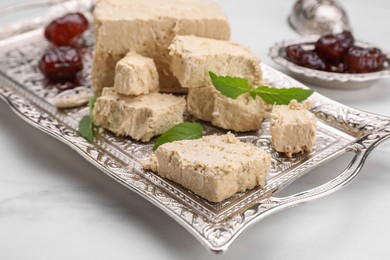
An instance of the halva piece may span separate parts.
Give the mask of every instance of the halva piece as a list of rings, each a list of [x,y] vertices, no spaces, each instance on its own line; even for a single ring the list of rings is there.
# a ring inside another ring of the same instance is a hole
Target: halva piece
[[[247,79],[251,85],[259,84],[262,78],[262,73],[260,65],[260,59],[246,47],[233,42],[190,36],[176,36],[169,48],[172,58],[171,69],[173,73],[179,81],[182,87],[191,88],[203,87],[211,84],[209,73],[210,70],[218,75],[239,77]]]
[[[258,97],[254,100],[248,93],[240,96],[234,100],[223,95],[213,86],[205,86],[207,87],[194,88],[190,88],[187,99],[187,111],[199,119],[211,122],[215,126],[230,130],[239,131],[237,132],[251,131],[259,129],[264,119],[267,115],[266,106],[262,100]]]
[[[214,135],[201,138],[203,139],[177,141],[161,145],[152,157],[149,163],[145,165],[145,168],[155,171],[161,176],[178,183],[211,202],[220,202],[239,192],[251,189],[257,186],[264,187],[266,180],[266,176],[270,169],[270,155],[263,150],[250,143],[246,143],[239,141],[233,134],[229,133],[221,136]]]
[[[177,80],[172,74],[170,70],[171,59],[169,55],[168,46],[176,35],[194,35],[202,37],[226,40],[230,39],[230,28],[226,17],[218,5],[209,1],[201,0],[166,0],[162,1],[156,0],[99,0],[94,10],[95,32],[95,49],[92,70],[94,92],[99,96],[103,87],[111,87],[114,82],[114,75],[115,63],[125,56],[129,51],[134,51],[144,56],[154,58],[159,74],[160,90],[164,92],[171,91],[184,91],[180,86]]]
[[[183,115],[186,104],[184,97],[179,97],[169,94],[152,93],[147,95],[135,96],[127,96],[116,93],[112,88],[104,88],[101,96],[96,100],[92,115],[93,123],[107,129],[120,136],[129,136],[136,140],[146,142],[150,140],[153,136],[161,134],[175,125],[183,122]]]
[[[128,95],[136,95],[147,94],[150,92],[157,91],[159,83],[157,70],[155,65],[153,59],[141,56],[133,52],[129,52],[123,59],[119,60],[116,66],[115,73],[114,88],[118,93]]]
[[[294,153],[312,151],[315,142],[316,130],[316,116],[308,110],[310,103],[306,102],[302,104],[298,103],[296,100],[292,100],[289,105],[278,105],[274,106],[270,115],[271,126],[270,127],[272,142],[276,150],[276,151],[285,153],[290,158]]]

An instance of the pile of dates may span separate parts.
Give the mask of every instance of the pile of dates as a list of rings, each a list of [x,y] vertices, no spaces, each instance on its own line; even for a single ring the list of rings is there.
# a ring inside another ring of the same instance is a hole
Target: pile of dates
[[[55,82],[59,82],[72,80],[76,77],[77,73],[83,69],[83,63],[78,42],[82,35],[89,27],[89,22],[81,13],[71,13],[52,21],[45,29],[45,37],[51,44],[50,49],[45,53],[43,55],[39,63],[39,68],[48,80]]]
[[[353,35],[348,31],[343,31],[342,33],[336,34],[328,34],[321,37],[318,40],[315,44],[314,50],[306,50],[300,45],[290,45],[285,48],[286,55],[288,60],[298,65],[313,69],[332,72],[345,73],[365,73],[379,71],[384,68],[384,64],[387,58],[385,54],[377,48],[363,48],[354,45],[355,41]]]

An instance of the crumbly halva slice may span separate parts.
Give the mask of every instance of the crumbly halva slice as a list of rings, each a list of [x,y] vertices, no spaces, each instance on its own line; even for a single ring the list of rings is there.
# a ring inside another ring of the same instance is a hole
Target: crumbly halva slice
[[[159,85],[158,77],[158,73],[153,59],[142,56],[134,52],[130,52],[116,64],[114,86],[114,88],[118,93],[126,95],[136,95],[147,94],[157,90]]]
[[[156,172],[161,176],[180,184],[200,196],[212,202],[220,202],[230,197],[236,193],[259,186],[264,187],[266,180],[266,176],[270,169],[270,155],[263,150],[250,143],[246,143],[239,141],[233,134],[229,133],[221,136],[214,135],[201,138],[203,139],[177,141],[161,145],[152,157],[149,163],[144,165],[145,168]]]
[[[175,125],[183,122],[183,114],[185,110],[186,104],[184,97],[179,97],[169,94],[152,93],[147,95],[136,96],[127,96],[116,93],[112,88],[104,88],[102,95],[96,100],[93,111],[92,116],[94,124],[107,129],[120,136],[129,136],[136,140],[147,142],[154,136],[161,134]]]
[[[112,86],[114,82],[114,76],[115,63],[130,51],[134,51],[144,56],[154,59],[159,73],[160,91],[167,92],[171,91],[184,92],[170,70],[171,59],[169,55],[168,46],[176,35],[189,35],[226,40],[230,39],[230,28],[226,16],[218,5],[209,1],[201,0],[166,0],[162,2],[158,0],[99,0],[94,10],[95,32],[95,50],[92,69],[94,92],[99,96],[103,87]],[[106,66],[112,62],[114,66]]]
[[[289,158],[295,153],[312,151],[315,143],[316,129],[316,116],[308,110],[310,106],[310,102],[299,103],[295,100],[292,100],[289,105],[277,105],[273,107],[270,117],[271,124],[270,128],[273,146],[275,147],[276,151],[285,153]]]
[[[247,48],[234,42],[204,38],[192,36],[176,36],[169,48],[172,58],[171,69],[173,73],[179,81],[182,87],[191,88],[203,87],[211,84],[209,73],[211,71],[219,75],[239,77],[248,79],[249,83],[253,85],[259,84],[262,78],[262,74],[259,57],[253,53]]]
[[[206,86],[208,87],[193,88],[189,89],[187,100],[187,108],[188,112],[196,117],[196,118],[210,122],[215,126],[230,130],[232,130],[240,132],[256,130],[260,128],[263,121],[267,117],[266,106],[262,100],[257,96],[255,100],[248,94],[242,95],[234,100],[223,95],[213,86]]]

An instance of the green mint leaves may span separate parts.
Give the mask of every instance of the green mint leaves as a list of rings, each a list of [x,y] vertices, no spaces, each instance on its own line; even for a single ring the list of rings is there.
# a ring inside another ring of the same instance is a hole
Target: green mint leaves
[[[91,142],[93,139],[94,134],[93,131],[93,124],[92,119],[90,115],[87,115],[82,118],[79,123],[79,127],[78,130],[80,135],[84,138]]]
[[[180,124],[179,124],[171,128],[165,132],[157,139],[153,148],[153,152],[154,151],[161,145],[170,142],[181,140],[189,140],[198,139],[202,137],[202,125],[198,123],[194,122],[185,122]]]
[[[93,131],[93,124],[91,115],[92,115],[93,108],[97,98],[98,97],[94,96],[90,98],[88,104],[89,111],[89,115],[85,116],[80,120],[78,128],[78,131],[81,136],[91,142],[93,141],[94,132]]]
[[[215,87],[221,94],[230,98],[235,99],[241,95],[247,93],[254,99],[258,96],[262,98],[267,104],[287,105],[290,101],[294,99],[301,102],[309,97],[314,91],[310,89],[294,88],[272,88],[265,86],[261,86],[253,89],[246,79],[235,77],[223,76],[219,76],[214,73],[210,71],[209,73],[212,83]]]
[[[307,99],[314,91],[310,89],[304,89],[295,87],[293,88],[272,88],[265,86],[261,86],[255,89],[254,88],[254,92],[263,99],[266,103],[271,104],[283,105],[287,105],[291,102],[290,101],[294,99],[298,101],[296,102],[301,102]]]
[[[242,78],[232,77],[228,77],[218,76],[214,73],[210,71],[209,74],[212,82],[216,89],[222,93],[220,94],[222,94],[233,99],[237,98],[241,95],[248,92],[252,89],[248,82],[248,80]]]

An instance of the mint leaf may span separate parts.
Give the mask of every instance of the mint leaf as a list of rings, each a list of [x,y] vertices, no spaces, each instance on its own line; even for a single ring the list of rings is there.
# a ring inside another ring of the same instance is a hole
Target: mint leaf
[[[214,73],[210,71],[209,72],[210,77],[212,83],[215,87],[222,95],[235,99],[241,95],[246,93],[250,91],[252,89],[248,82],[248,80],[242,78],[225,76],[219,76]]]
[[[88,106],[90,115],[92,115],[92,113],[95,103],[97,99],[97,98],[96,96],[92,96],[89,100],[88,102]]]
[[[96,96],[92,96],[88,101],[89,115],[85,116],[80,120],[78,128],[78,131],[81,136],[91,142],[93,141],[94,131],[93,133],[93,129],[92,112],[97,98]]]
[[[154,152],[160,145],[170,142],[181,140],[187,140],[198,139],[202,137],[202,125],[198,123],[194,122],[186,122],[179,124],[171,128],[165,132],[157,139],[153,149]]]
[[[87,115],[82,118],[79,123],[79,128],[78,130],[80,135],[86,139],[91,142],[93,139],[93,125],[91,116]]]
[[[262,98],[266,103],[270,104],[285,105],[289,104],[291,100],[295,99],[299,102],[301,102],[309,97],[314,91],[310,89],[294,88],[272,88],[265,86],[261,86],[255,89],[256,94]]]
[[[235,99],[241,95],[247,93],[254,99],[259,95],[266,103],[270,104],[285,105],[289,104],[291,100],[295,99],[299,102],[301,102],[309,97],[314,91],[310,89],[295,88],[273,88],[266,86],[261,86],[255,89],[252,88],[246,79],[235,77],[231,77],[227,76],[225,77],[217,75],[209,70],[211,81],[217,90],[223,95],[230,98]]]

